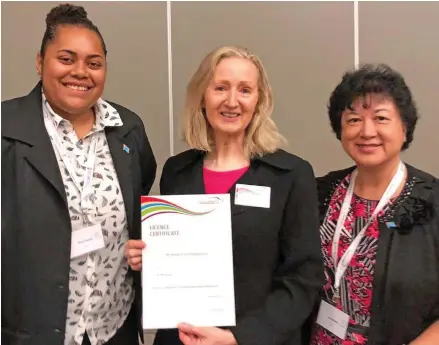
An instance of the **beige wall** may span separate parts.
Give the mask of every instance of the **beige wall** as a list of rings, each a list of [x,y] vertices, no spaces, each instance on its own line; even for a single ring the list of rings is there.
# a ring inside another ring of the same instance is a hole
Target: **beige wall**
[[[325,104],[331,90],[344,70],[352,66],[354,61],[353,42],[353,4],[348,2],[276,2],[204,2],[200,3],[188,2],[176,2],[172,7],[172,51],[174,66],[173,79],[174,109],[181,109],[185,92],[185,85],[205,54],[214,47],[227,44],[233,44],[247,47],[258,54],[266,67],[274,91],[275,105],[274,119],[289,142],[288,150],[311,161],[316,171],[321,174],[330,169],[346,166],[348,161],[329,129],[325,113]],[[178,131],[174,131],[176,152],[183,150],[186,146],[177,140]]]
[[[158,178],[163,163],[171,153],[177,153],[187,148],[180,138],[180,113],[184,98],[186,83],[206,53],[219,45],[232,44],[246,46],[259,55],[267,69],[274,90],[275,104],[274,118],[289,142],[287,149],[309,160],[313,165],[317,175],[352,164],[329,129],[326,107],[329,95],[345,70],[353,67],[355,59],[354,39],[354,2],[172,2],[170,11],[172,39],[167,45],[167,2],[158,2],[75,2],[83,5],[104,36],[109,52],[109,74],[104,96],[137,112],[143,119],[159,164]],[[436,100],[439,87],[439,3],[429,2],[359,2],[359,62],[385,62],[400,70],[406,78],[418,103],[422,117],[417,128],[413,145],[404,156],[406,161],[439,176],[439,159],[433,154],[439,151],[439,140],[435,134],[439,132],[439,106]],[[2,100],[26,94],[37,81],[34,63],[44,30],[45,15],[56,2],[2,2],[2,67]],[[172,59],[172,98],[168,91],[168,52]],[[173,123],[170,128],[169,101],[174,108]],[[153,192],[157,192],[157,180]]]
[[[169,129],[168,65],[166,7],[166,2],[71,2],[84,6],[90,18],[99,28],[106,42],[108,53],[108,75],[104,94],[104,98],[120,104],[136,112],[144,121],[149,138],[158,162],[158,177],[161,173],[161,169],[170,152]],[[1,2],[1,96],[2,100],[27,94],[38,81],[35,65],[36,55],[40,47],[45,28],[45,17],[52,7],[58,4],[55,2]],[[158,192],[158,179],[157,177],[153,192]]]
[[[404,154],[404,159],[410,163],[439,176],[439,52],[439,2],[381,2],[361,2],[359,9],[359,50],[361,62],[370,62],[385,61],[402,72],[415,97],[419,107],[421,119],[418,123],[412,146]]]
[[[162,165],[171,152],[177,153],[187,148],[180,140],[179,115],[183,102],[186,84],[206,53],[219,45],[231,44],[246,46],[259,55],[267,69],[274,90],[275,104],[274,118],[289,142],[287,149],[309,160],[318,175],[347,166],[350,162],[330,129],[326,113],[326,106],[329,95],[345,70],[354,67],[354,2],[277,2],[172,2],[170,11],[172,38],[169,51],[167,36],[167,2],[74,2],[84,5],[90,17],[101,30],[108,48],[109,74],[104,96],[137,112],[143,119],[159,164],[158,176],[153,192],[156,193]],[[359,6],[359,62],[385,62],[400,70],[405,76],[417,100],[422,117],[417,129],[414,144],[405,155],[406,161],[439,176],[439,102],[439,3],[361,2]],[[1,7],[1,73],[2,100],[27,94],[38,80],[35,70],[35,57],[40,45],[45,26],[45,15],[56,2],[2,2]],[[172,58],[172,99],[168,91],[168,53]],[[169,101],[174,109],[173,120],[174,126],[170,128]],[[175,144],[170,147],[171,138]]]

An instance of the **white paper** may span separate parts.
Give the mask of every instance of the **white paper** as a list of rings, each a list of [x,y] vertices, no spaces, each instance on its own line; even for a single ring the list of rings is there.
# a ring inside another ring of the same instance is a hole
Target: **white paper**
[[[340,310],[328,303],[322,300],[316,322],[326,329],[328,330],[341,339],[345,340],[347,330],[349,323],[350,318],[349,315]]]
[[[236,184],[235,197],[235,204],[240,205],[265,208],[270,208],[270,203],[271,189],[270,187],[253,185]]]
[[[235,309],[232,240],[230,198],[230,194],[219,194],[217,195],[183,195],[142,197],[142,239],[146,244],[142,259],[143,321],[143,329],[175,328],[181,321],[198,326],[235,326]]]
[[[72,232],[71,249],[71,258],[77,257],[98,249],[105,247],[101,226],[98,224],[92,226],[86,227]]]

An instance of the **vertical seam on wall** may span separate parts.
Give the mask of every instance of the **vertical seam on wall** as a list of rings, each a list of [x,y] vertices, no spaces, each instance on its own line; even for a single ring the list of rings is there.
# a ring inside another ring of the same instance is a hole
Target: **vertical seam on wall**
[[[174,133],[173,100],[173,86],[172,81],[173,77],[172,72],[172,35],[171,28],[172,30],[171,21],[171,1],[167,0],[167,42],[168,64],[168,100],[169,106],[168,110],[169,114],[169,138],[170,152],[170,156],[174,156]]]
[[[359,66],[359,1],[354,1],[354,61],[356,70]]]

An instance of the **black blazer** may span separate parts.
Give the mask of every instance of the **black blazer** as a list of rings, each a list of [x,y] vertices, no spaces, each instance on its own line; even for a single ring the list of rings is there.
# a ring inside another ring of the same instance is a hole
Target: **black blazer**
[[[380,236],[378,241],[372,299],[371,323],[368,335],[368,345],[400,345],[412,341],[434,322],[439,319],[439,180],[432,176],[407,164],[408,181],[413,181],[414,185],[410,196],[396,209],[392,220],[398,227],[388,227],[383,219],[379,219]],[[321,222],[323,222],[331,196],[338,185],[355,167],[343,170],[332,172],[323,177],[317,179],[318,183]]]
[[[236,183],[271,187],[271,208],[248,207],[234,204],[235,186],[229,191],[231,199],[235,297],[237,325],[229,328],[233,333],[239,345],[287,345],[300,344],[300,327],[311,311],[323,281],[323,263],[320,250],[317,193],[313,171],[309,163],[280,149],[275,153],[266,155],[252,160],[248,171]],[[160,183],[160,187],[162,195],[179,194],[205,194],[202,169],[204,154],[193,149],[170,158],[165,163]],[[181,344],[176,330],[158,330],[154,345],[168,345]]]
[[[71,240],[71,225],[63,183],[54,151],[44,124],[42,109],[41,87],[39,83],[29,95],[3,102],[1,106],[2,157],[2,177],[1,190],[2,198],[1,221],[2,240],[1,244],[2,332],[2,345],[62,345],[64,341],[68,295]],[[155,178],[156,170],[156,163],[141,120],[136,114],[119,105],[111,103],[119,112],[124,126],[105,129],[125,204],[130,238],[140,239],[141,235],[140,196],[149,192]],[[136,291],[140,291],[140,274],[133,272]],[[136,303],[141,308],[141,296],[136,292]],[[131,149],[129,153],[123,152],[123,143]]]

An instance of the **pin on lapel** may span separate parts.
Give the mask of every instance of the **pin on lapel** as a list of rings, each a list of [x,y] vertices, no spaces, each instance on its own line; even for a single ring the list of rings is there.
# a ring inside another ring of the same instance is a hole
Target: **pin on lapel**
[[[123,145],[123,150],[127,153],[131,152],[130,151],[129,147],[124,144]]]
[[[386,222],[387,228],[395,228],[397,227],[395,223],[396,222],[391,221],[390,222]]]

